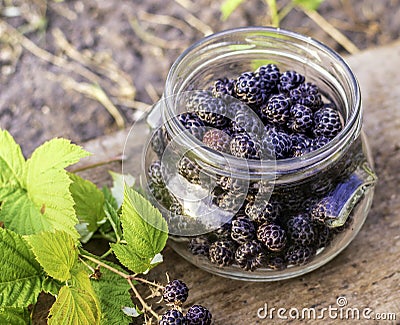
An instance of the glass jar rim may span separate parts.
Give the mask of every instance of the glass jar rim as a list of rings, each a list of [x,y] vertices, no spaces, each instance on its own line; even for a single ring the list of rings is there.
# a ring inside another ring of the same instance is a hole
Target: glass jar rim
[[[229,169],[240,170],[243,165],[243,159],[231,155],[222,157],[220,153],[215,152],[211,149],[204,146],[201,141],[190,135],[184,132],[184,127],[177,119],[172,117],[177,115],[174,109],[173,100],[176,95],[172,86],[175,75],[186,58],[190,55],[195,55],[199,48],[205,46],[210,42],[214,41],[235,35],[254,33],[268,33],[268,35],[281,35],[306,44],[311,45],[327,54],[332,60],[342,68],[349,81],[354,96],[349,109],[350,113],[346,122],[342,130],[327,144],[317,150],[306,153],[302,156],[283,159],[274,161],[268,160],[246,160],[247,167],[251,170],[257,170],[259,174],[265,175],[273,173],[275,175],[283,175],[300,172],[318,165],[322,162],[330,159],[335,153],[344,151],[349,143],[357,138],[361,130],[361,123],[362,117],[360,88],[357,79],[349,66],[341,56],[335,51],[321,42],[311,37],[307,36],[291,31],[279,28],[260,26],[250,26],[230,29],[218,32],[207,36],[194,43],[181,54],[172,65],[167,77],[163,97],[167,108],[163,112],[163,119],[171,121],[172,129],[176,132],[183,134],[183,139],[186,145],[190,147],[193,154],[217,169],[221,168],[221,166],[229,166]]]

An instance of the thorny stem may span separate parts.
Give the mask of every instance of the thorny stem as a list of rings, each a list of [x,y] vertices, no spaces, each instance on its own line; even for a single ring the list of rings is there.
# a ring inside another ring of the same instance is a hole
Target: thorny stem
[[[127,280],[135,296],[139,301],[142,306],[143,310],[151,313],[156,319],[160,319],[157,313],[153,311],[153,310],[145,301],[135,287],[132,281],[132,280],[139,281],[161,288],[162,286],[156,284],[141,278],[136,277],[136,274],[132,275],[130,275],[118,270],[111,266],[93,257],[87,255],[81,254],[81,257],[85,258],[97,264],[102,267],[103,267],[116,274]],[[83,264],[87,265],[92,271],[92,268],[88,265],[85,263]]]
[[[157,320],[159,318],[157,313],[154,312],[151,307],[147,305],[147,304],[141,296],[140,294],[135,287],[132,282],[131,278],[129,277],[128,276],[127,280],[132,289],[134,293],[136,298],[138,299],[141,304],[143,308],[143,309],[148,311],[154,316],[155,316]]]
[[[80,257],[79,258],[79,259],[84,265],[90,269],[93,274],[95,271],[95,269],[88,264]]]
[[[131,278],[131,276],[130,275],[118,270],[99,260],[90,256],[81,254],[80,256],[89,260],[111,271],[124,278],[125,279]]]
[[[158,284],[147,280],[142,278],[139,278],[135,276],[131,278],[133,279],[133,280],[144,283],[148,284],[162,290],[163,288],[164,290],[164,286]]]

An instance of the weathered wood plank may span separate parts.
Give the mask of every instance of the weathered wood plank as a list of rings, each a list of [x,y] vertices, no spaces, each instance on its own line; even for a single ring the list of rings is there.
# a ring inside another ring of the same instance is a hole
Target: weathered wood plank
[[[269,307],[282,308],[320,308],[337,307],[336,300],[340,295],[347,298],[349,308],[358,308],[361,312],[365,308],[369,308],[375,313],[395,312],[398,320],[391,322],[400,324],[400,263],[400,195],[399,191],[400,179],[400,90],[400,75],[397,68],[400,64],[400,42],[390,46],[369,50],[348,58],[349,63],[358,77],[361,85],[365,115],[364,120],[365,130],[369,139],[374,157],[379,178],[372,209],[366,222],[360,233],[347,249],[332,261],[314,272],[294,279],[272,283],[251,283],[226,279],[211,275],[198,269],[182,259],[168,247],[165,252],[165,262],[154,270],[154,277],[161,278],[166,270],[172,278],[183,278],[191,288],[190,303],[200,303],[209,306],[215,318],[215,324],[262,324],[282,322],[275,313],[274,319],[259,319],[256,312],[267,303]],[[126,135],[126,131],[91,141],[84,146],[95,154],[89,161],[102,161],[121,154]],[[106,171],[110,166],[90,170],[89,177],[100,184],[110,180]],[[317,322],[330,322],[329,316],[325,313],[325,318]],[[119,164],[115,164],[110,167],[117,170],[121,168]],[[311,323],[312,319],[304,322]]]

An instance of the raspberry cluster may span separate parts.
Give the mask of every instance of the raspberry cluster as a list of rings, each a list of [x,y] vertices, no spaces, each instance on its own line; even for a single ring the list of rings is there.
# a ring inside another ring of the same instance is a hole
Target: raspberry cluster
[[[187,130],[212,149],[233,155],[237,157],[249,159],[267,159],[273,157],[277,159],[284,159],[302,155],[318,149],[327,143],[341,131],[342,127],[340,112],[332,102],[324,102],[322,94],[316,84],[307,81],[304,76],[297,72],[292,70],[281,72],[275,64],[267,64],[252,72],[245,72],[235,78],[224,77],[216,81],[210,90],[196,91],[191,94],[186,103],[187,113],[182,113],[178,117]],[[296,138],[299,134],[310,140],[302,143],[300,149],[297,141],[291,141],[291,137]],[[212,132],[212,136],[203,132],[208,126],[224,132]],[[200,121],[196,121],[195,115]]]
[[[159,325],[210,325],[212,321],[212,315],[208,309],[201,305],[194,305],[190,307],[185,316],[182,312],[181,306],[187,299],[189,290],[186,284],[180,280],[172,280],[164,288],[162,294],[163,299],[168,305],[172,305],[174,308],[166,311],[161,317],[159,321]]]
[[[311,213],[301,213],[288,217],[277,208],[271,208],[271,201],[266,204],[265,209],[257,208],[251,205],[245,210],[245,214],[236,216],[227,224],[211,233],[201,236],[193,237],[190,241],[188,247],[192,254],[206,257],[214,264],[219,267],[224,267],[232,265],[236,265],[247,271],[253,271],[262,267],[280,271],[290,265],[302,265],[311,261],[316,254],[318,249],[328,246],[335,232],[321,221],[321,215],[331,206],[323,207],[326,200],[316,203]]]
[[[276,186],[272,189],[267,181],[245,181],[224,175],[216,175],[211,189],[204,176],[205,171],[193,157],[183,156],[176,160],[177,173],[191,185],[210,189],[211,203],[232,215],[231,221],[210,233],[191,238],[188,247],[190,252],[200,258],[206,258],[218,267],[236,266],[248,271],[254,271],[260,268],[282,270],[289,266],[308,264],[318,252],[329,245],[338,232],[343,231],[351,221],[350,217],[345,225],[334,229],[329,227],[330,220],[334,219],[338,202],[329,194],[344,182],[352,166],[352,157],[348,156],[339,161],[332,169],[295,187]],[[338,108],[324,96],[316,84],[310,82],[301,74],[292,70],[281,72],[275,64],[267,64],[251,72],[245,72],[235,78],[223,77],[215,81],[209,89],[191,92],[185,99],[186,112],[175,116],[182,125],[182,129],[201,141],[202,145],[222,155],[231,155],[244,160],[280,160],[303,156],[328,144],[343,128],[341,115]],[[165,171],[160,161],[156,160],[148,168],[149,188],[156,200],[169,210],[169,218],[176,220],[177,230],[186,228],[185,208],[167,191]],[[161,128],[154,135],[151,145],[159,159],[169,140],[165,130]]]

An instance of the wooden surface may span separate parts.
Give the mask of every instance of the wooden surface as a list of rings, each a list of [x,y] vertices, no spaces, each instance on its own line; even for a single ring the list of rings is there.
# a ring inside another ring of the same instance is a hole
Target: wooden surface
[[[183,278],[190,287],[190,303],[199,303],[209,307],[213,314],[216,324],[266,324],[285,323],[289,320],[280,320],[275,312],[274,319],[260,319],[256,312],[267,303],[269,307],[298,309],[315,307],[318,312],[321,308],[338,307],[335,300],[339,297],[345,297],[348,303],[346,308],[357,308],[361,312],[366,308],[370,308],[372,317],[378,313],[396,313],[396,320],[384,323],[400,324],[400,175],[400,74],[398,70],[400,63],[400,42],[390,46],[369,50],[346,59],[358,77],[361,86],[364,110],[364,129],[367,134],[375,160],[376,169],[379,179],[376,189],[372,209],[363,228],[353,242],[335,259],[314,272],[294,279],[270,283],[253,283],[231,280],[212,275],[198,269],[181,258],[168,247],[164,252],[165,262],[153,271],[150,277],[162,279],[166,270],[172,278]],[[88,162],[103,161],[121,154],[127,131],[122,132],[89,142],[84,146],[95,155]],[[118,162],[113,164],[93,169],[84,173],[100,185],[110,181],[107,169],[122,170]],[[303,323],[329,323],[336,322],[326,314],[323,320],[304,320]],[[378,321],[363,319],[359,323],[374,324]],[[138,138],[137,146],[142,139]],[[299,322],[292,319],[293,324]]]

